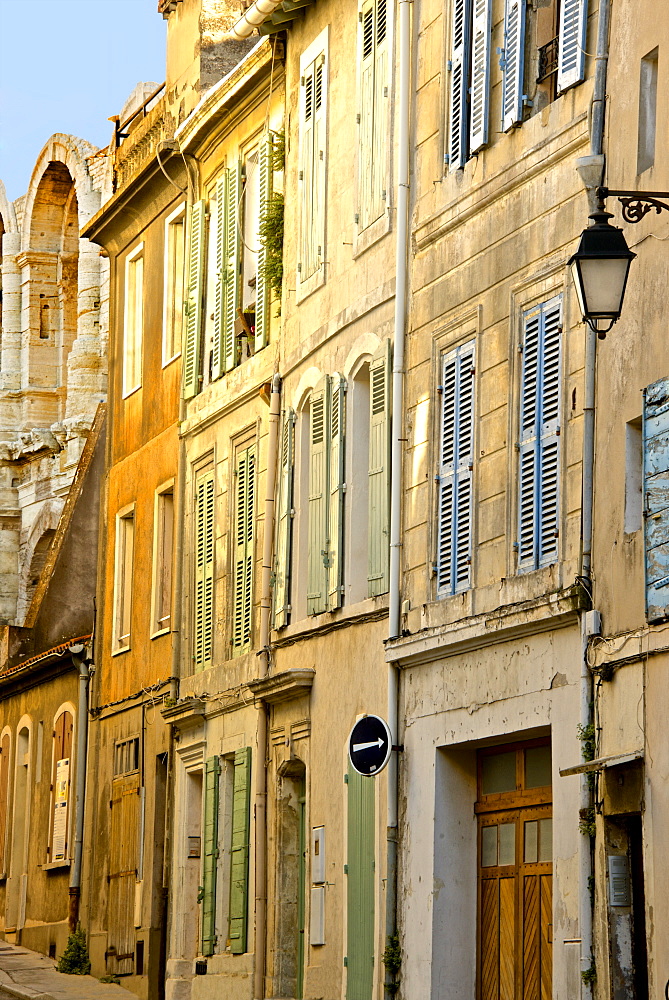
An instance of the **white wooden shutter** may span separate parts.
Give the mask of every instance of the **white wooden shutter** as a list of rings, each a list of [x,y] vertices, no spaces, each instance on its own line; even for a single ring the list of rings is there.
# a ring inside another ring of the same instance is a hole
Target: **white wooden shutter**
[[[301,139],[301,161],[299,175],[301,190],[301,217],[300,250],[298,269],[302,282],[315,271],[314,199],[315,195],[314,154],[314,82],[315,68],[313,62],[304,73],[301,83],[302,128]]]
[[[210,470],[197,477],[196,483],[195,544],[196,553],[195,592],[195,627],[194,658],[196,670],[203,669],[211,665],[212,659],[214,581],[215,484],[214,471]]]
[[[233,651],[240,651],[249,644],[251,635],[253,572],[254,524],[255,504],[255,445],[250,446],[238,452],[235,467],[235,540],[233,582]]]
[[[332,610],[341,606],[342,600],[343,568],[343,515],[345,484],[344,479],[345,435],[345,403],[346,381],[339,373],[335,373],[331,379],[329,442],[329,503],[327,536],[328,600],[328,609]]]
[[[254,350],[258,351],[265,347],[268,341],[269,325],[269,284],[265,276],[266,252],[263,242],[259,240],[259,247],[257,260],[255,329]],[[272,161],[273,141],[272,134],[269,133],[261,139],[258,156],[259,160],[259,216],[262,221],[266,213],[268,204],[272,194]]]
[[[323,265],[325,249],[325,207],[326,185],[326,148],[327,140],[326,117],[326,88],[327,84],[325,54],[324,53],[315,60],[314,81],[314,222],[315,249],[314,270],[320,269]]]
[[[471,52],[471,101],[469,147],[473,154],[487,144],[488,137],[489,97],[489,76],[491,21],[491,0],[474,0],[473,15],[473,26]]]
[[[519,519],[518,560],[519,568],[532,569],[555,560],[558,553],[559,507],[559,446],[560,390],[561,298],[557,297],[529,311],[524,316],[519,455]]]
[[[240,274],[240,239],[239,208],[241,189],[241,164],[237,163],[226,170],[226,192],[225,251],[226,257],[224,298],[223,305],[223,362],[226,373],[237,364],[237,347],[234,330],[240,298],[239,292]]]
[[[526,9],[525,0],[505,0],[504,40],[502,94],[502,108],[503,130],[508,131],[514,126],[522,122],[524,102],[523,84],[524,80],[524,56]]]
[[[370,364],[370,395],[368,515],[368,596],[375,596],[387,592],[389,584],[389,515],[391,439],[390,432],[391,344],[387,339],[374,356]]]
[[[329,426],[329,380],[326,376],[312,394],[310,411],[309,486],[308,511],[308,555],[307,614],[315,614],[327,610],[327,573],[325,568],[327,528],[327,504],[329,493],[326,432]]]
[[[450,68],[450,120],[448,154],[449,169],[455,170],[463,166],[467,157],[467,108],[470,35],[470,5],[468,0],[452,0],[453,17]]]
[[[193,397],[199,390],[200,329],[201,325],[204,265],[205,231],[205,202],[201,200],[194,204],[191,211],[189,241],[188,268],[188,288],[185,311],[183,354],[183,397],[187,399]]]
[[[361,62],[360,79],[360,97],[358,141],[358,226],[361,231],[368,226],[371,220],[371,208],[373,184],[372,178],[373,172],[374,103],[375,91],[374,85],[375,53],[374,35],[375,5],[374,0],[368,0],[363,5],[359,15],[360,19],[360,58]]]
[[[471,341],[446,354],[443,359],[442,376],[442,399],[440,429],[440,465],[438,481],[438,527],[436,572],[438,596],[446,596],[471,586],[473,437],[474,433],[475,346]]]
[[[216,277],[214,313],[212,363],[212,379],[218,379],[222,374],[224,369],[223,350],[223,324],[224,300],[226,285],[226,269],[227,263],[226,246],[227,227],[226,223],[227,211],[227,174],[225,170],[217,182],[216,189]]]
[[[557,92],[561,93],[567,89],[583,81],[585,74],[585,53],[588,0],[562,0],[560,12],[558,51]]]
[[[295,412],[290,408],[284,416],[280,456],[279,485],[274,571],[274,589],[273,593],[274,615],[274,628],[282,628],[287,624],[290,611],[290,581],[292,538],[292,526],[294,514],[293,503],[293,492],[294,436]]]

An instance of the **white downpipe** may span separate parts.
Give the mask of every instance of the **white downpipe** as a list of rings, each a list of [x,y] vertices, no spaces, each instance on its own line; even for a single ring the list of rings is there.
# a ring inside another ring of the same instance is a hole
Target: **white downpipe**
[[[256,0],[253,4],[233,26],[231,30],[233,35],[239,39],[247,39],[264,21],[281,4],[282,0]]]

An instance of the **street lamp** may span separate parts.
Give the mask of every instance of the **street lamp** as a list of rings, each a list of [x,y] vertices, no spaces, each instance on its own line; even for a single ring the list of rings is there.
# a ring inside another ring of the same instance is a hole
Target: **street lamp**
[[[600,199],[598,210],[591,215],[592,224],[583,231],[578,249],[569,261],[583,319],[602,340],[620,316],[630,264],[637,255],[629,250],[622,230],[610,225],[608,220],[613,216],[604,209],[603,199]]]

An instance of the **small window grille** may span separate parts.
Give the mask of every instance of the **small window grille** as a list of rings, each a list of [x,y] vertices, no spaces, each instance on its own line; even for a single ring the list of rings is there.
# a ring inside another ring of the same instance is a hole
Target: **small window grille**
[[[538,62],[538,73],[537,82],[542,82],[557,71],[558,67],[558,48],[559,40],[557,36],[539,48],[538,53],[539,57]]]
[[[114,776],[120,776],[132,773],[139,769],[139,737],[133,737],[133,738],[116,743],[114,753]]]

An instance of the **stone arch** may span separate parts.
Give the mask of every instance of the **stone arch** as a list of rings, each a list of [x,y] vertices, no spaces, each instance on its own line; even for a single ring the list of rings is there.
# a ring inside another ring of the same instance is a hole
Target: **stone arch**
[[[53,499],[45,502],[30,529],[26,540],[20,553],[19,580],[19,587],[17,605],[17,623],[23,623],[28,612],[36,588],[45,565],[49,550],[57,529],[63,505],[62,501]]]
[[[94,190],[93,184],[86,159],[97,151],[96,147],[86,141],[66,134],[56,133],[47,141],[36,162],[28,188],[24,209],[22,251],[27,251],[32,248],[30,243],[36,201],[42,180],[52,164],[59,164],[67,170],[76,191],[79,230],[100,207],[100,193]]]
[[[343,369],[343,373],[348,380],[354,378],[362,363],[370,361],[380,346],[381,342],[380,338],[376,334],[370,333],[366,333],[357,338],[348,353]]]

